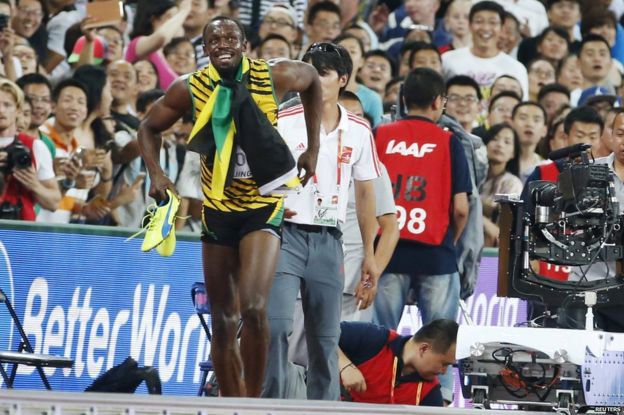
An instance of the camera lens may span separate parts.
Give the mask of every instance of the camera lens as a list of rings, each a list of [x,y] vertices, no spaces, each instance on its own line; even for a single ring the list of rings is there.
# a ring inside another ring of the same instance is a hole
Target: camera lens
[[[32,163],[32,160],[30,154],[26,153],[23,154],[22,153],[18,159],[16,159],[15,164],[16,168],[23,169],[30,167]]]

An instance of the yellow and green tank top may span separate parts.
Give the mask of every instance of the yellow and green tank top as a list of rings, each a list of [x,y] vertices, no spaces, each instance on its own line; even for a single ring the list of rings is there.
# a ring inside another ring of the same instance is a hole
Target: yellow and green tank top
[[[225,212],[240,212],[252,209],[261,208],[273,203],[282,202],[283,196],[260,195],[256,183],[252,177],[235,177],[229,186],[224,189],[224,196],[222,200],[218,200],[208,197],[211,193],[212,173],[208,163],[208,156],[201,154],[201,180],[204,197],[204,205],[213,209]],[[252,98],[275,128],[277,124],[278,104],[274,92],[270,69],[266,61],[249,59],[249,74],[247,87]],[[191,74],[188,78],[188,87],[193,102],[194,120],[198,118],[204,106],[208,101],[215,87],[216,81],[210,77],[208,67]],[[236,148],[232,156],[238,158],[239,165],[243,160],[244,154],[240,148]]]

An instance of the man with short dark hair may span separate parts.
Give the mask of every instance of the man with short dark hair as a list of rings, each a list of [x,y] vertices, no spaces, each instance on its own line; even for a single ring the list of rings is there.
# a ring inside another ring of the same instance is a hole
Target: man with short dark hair
[[[376,142],[380,160],[386,167],[393,185],[399,223],[400,239],[385,274],[381,277],[375,304],[375,322],[389,328],[396,329],[406,304],[408,291],[413,288],[424,325],[438,318],[455,319],[459,308],[460,279],[457,267],[456,246],[466,224],[469,211],[468,195],[472,190],[472,184],[464,150],[458,138],[435,124],[444,110],[445,86],[442,77],[436,72],[428,68],[417,68],[409,74],[404,84],[402,99],[407,109],[407,116],[396,122],[379,126],[376,133]],[[442,392],[445,400],[452,401],[453,378],[450,372],[443,377]]]
[[[308,352],[307,399],[339,400],[339,385],[336,349],[338,342],[342,295],[344,283],[344,262],[340,226],[346,219],[349,185],[353,177],[357,217],[364,251],[360,276],[362,282],[369,288],[375,287],[379,277],[373,245],[377,229],[373,180],[381,175],[369,124],[364,120],[349,114],[338,102],[339,93],[346,88],[353,66],[349,53],[341,46],[330,43],[320,43],[309,48],[302,60],[312,64],[320,74],[322,87],[321,142],[315,178],[299,193],[288,195],[285,201],[285,218],[280,256],[268,303],[268,316],[270,328],[269,359],[262,393],[263,397],[286,398],[289,381],[288,362],[288,337],[293,331],[293,318],[297,293],[301,292]],[[310,145],[306,133],[306,118],[299,104],[279,112],[278,129],[296,157]]]
[[[421,67],[428,67],[442,74],[442,64],[440,52],[438,50],[434,45],[423,42],[414,42],[414,45],[409,56],[409,70]]]
[[[31,116],[31,120],[29,128],[25,133],[33,137],[41,138],[51,152],[53,159],[55,156],[55,147],[53,142],[46,135],[42,133],[39,127],[44,124],[52,112],[52,87],[48,79],[42,75],[37,73],[33,73],[22,76],[15,83],[21,88],[25,95],[30,101],[32,105]]]
[[[564,131],[569,146],[584,143],[593,146],[588,151],[592,151],[594,147],[598,147],[604,126],[604,122],[598,113],[590,107],[584,106],[572,109],[564,119]],[[559,163],[554,162],[542,164],[536,168],[527,179],[524,192],[526,192],[530,182],[537,180],[557,181],[557,177],[560,171],[560,167]],[[525,198],[522,200],[529,200]]]
[[[563,107],[570,104],[570,91],[563,85],[556,83],[551,83],[543,86],[540,90],[537,97],[538,102],[545,110],[547,118],[547,123],[549,126],[552,120],[560,110]]]
[[[523,36],[534,36],[539,34],[549,25],[545,7],[542,1],[536,0],[524,0],[519,2],[504,0],[494,0],[505,8],[506,12],[513,16],[516,21]]]
[[[265,40],[268,36],[275,35],[282,36],[290,45],[294,46],[298,33],[298,22],[295,9],[289,3],[276,3],[271,7],[263,17],[258,31],[258,35],[261,42]]]
[[[195,53],[196,67],[200,69],[204,68],[209,62],[208,58],[204,53],[202,32],[207,23],[215,16],[219,9],[215,7],[215,0],[192,0],[191,5],[191,10],[184,21],[183,26],[185,38],[189,40],[193,45]]]
[[[546,0],[546,9],[549,22],[551,26],[558,26],[564,28],[568,33],[570,40],[578,40],[578,36],[574,29],[581,19],[580,0]]]
[[[528,78],[526,68],[519,62],[500,50],[498,43],[505,14],[504,9],[499,4],[489,0],[485,0],[474,4],[470,10],[469,21],[472,38],[473,46],[450,51],[442,55],[443,71],[444,75],[447,80],[456,75],[467,75],[476,80],[482,88],[490,89],[495,79],[503,75],[511,75],[520,81],[525,100],[528,96]]]
[[[615,86],[621,83],[624,66],[621,61],[624,61],[624,49],[620,44],[622,27],[617,21],[616,15],[611,10],[600,8],[595,8],[584,14],[581,23],[581,33],[583,37],[591,33],[600,35],[605,38],[610,45],[613,57],[613,64],[609,76],[609,81]]]
[[[107,78],[111,86],[111,93],[113,100],[111,108],[111,114],[115,121],[123,124],[122,128],[127,130],[129,129],[133,130],[135,134],[139,126],[139,121],[136,115],[136,111],[135,106],[138,93],[137,75],[132,64],[124,60],[120,60],[109,63],[106,68]]]
[[[537,145],[542,138],[546,135],[547,131],[546,112],[537,102],[525,101],[515,106],[512,112],[512,126],[518,135],[520,146],[518,165],[518,175],[524,184],[527,180],[527,177],[532,173],[534,169],[543,159],[536,152]]]
[[[515,106],[521,102],[521,98],[514,92],[510,91],[504,91],[491,97],[488,106],[488,115],[484,124],[473,129],[472,133],[482,138],[485,137],[488,130],[491,126],[502,123],[512,124],[512,113]]]
[[[307,17],[306,24],[306,32],[309,38],[309,45],[320,42],[329,42],[336,38],[340,33],[341,29],[341,8],[335,3],[329,0],[325,0],[317,3],[310,7]]]
[[[469,132],[474,128],[478,116],[481,111],[481,102],[482,96],[479,86],[475,80],[468,76],[464,75],[457,75],[448,80],[446,86],[446,96],[447,100],[446,109],[446,113],[456,119],[461,125],[463,129]]]
[[[580,69],[583,77],[583,89],[598,86],[606,87],[609,91],[614,92],[614,86],[609,83],[608,77],[612,64],[612,60],[611,49],[606,39],[599,35],[593,34],[588,34],[582,41],[578,52]]]
[[[499,49],[516,59],[518,53],[518,49],[521,39],[522,41],[521,25],[518,19],[510,12],[506,11],[505,14],[501,31],[498,42]]]
[[[269,34],[263,39],[261,41],[256,50],[257,57],[260,59],[267,60],[279,58],[291,59],[292,48],[291,45],[286,38],[278,34]]]
[[[364,85],[376,92],[383,98],[386,86],[391,80],[395,73],[395,63],[387,53],[381,50],[372,50],[364,54],[364,63],[359,73],[359,77]]]
[[[239,15],[239,19],[243,25],[250,28],[252,33],[255,33],[260,26],[260,32],[263,21],[267,16],[276,17],[272,12],[278,7],[288,9],[288,13],[294,16],[292,23],[295,30],[299,27],[303,27],[303,20],[308,2],[305,0],[294,0],[285,2],[280,0],[240,0]],[[261,39],[264,36],[260,34]]]
[[[339,345],[340,381],[352,399],[357,402],[433,406],[444,406],[438,376],[445,374],[456,360],[455,355],[458,326],[455,321],[448,319],[437,319],[422,327],[412,336],[399,336],[396,331],[368,323],[348,322],[341,323],[341,335]]]
[[[87,103],[88,97],[87,88],[80,82],[72,78],[59,82],[52,94],[55,116],[40,126],[42,132],[51,138],[55,144],[55,158],[59,159],[55,168],[57,175],[66,177],[59,182],[63,196],[58,209],[42,209],[37,216],[38,221],[50,223],[84,223],[86,211],[84,204],[88,198],[88,194],[93,184],[87,180],[80,180],[80,176],[84,177],[83,164],[78,154],[79,146],[75,136],[87,116]]]

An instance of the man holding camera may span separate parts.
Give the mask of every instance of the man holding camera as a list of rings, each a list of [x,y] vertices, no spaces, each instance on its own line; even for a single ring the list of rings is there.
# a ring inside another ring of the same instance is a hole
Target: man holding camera
[[[51,154],[43,142],[23,134],[17,134],[16,125],[17,114],[24,100],[23,94],[20,88],[11,81],[4,79],[0,81],[0,167],[5,179],[4,193],[0,196],[0,219],[35,220],[35,204],[39,204],[44,208],[50,210],[56,210],[61,199],[61,195],[55,177]]]

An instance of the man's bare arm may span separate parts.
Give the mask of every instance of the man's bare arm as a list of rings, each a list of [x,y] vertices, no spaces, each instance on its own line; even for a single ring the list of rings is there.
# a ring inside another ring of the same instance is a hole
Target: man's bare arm
[[[454,243],[457,244],[462,234],[468,219],[469,209],[469,204],[468,200],[467,193],[458,193],[453,195],[452,204],[452,223],[454,234]]]
[[[140,150],[152,182],[150,195],[158,200],[164,200],[166,196],[166,188],[173,189],[173,185],[165,176],[159,162],[162,143],[160,133],[168,129],[185,113],[192,108],[192,102],[187,87],[187,79],[179,78],[170,86],[165,95],[154,104],[141,124],[138,131],[138,141]]]
[[[298,161],[298,169],[306,169],[306,174],[303,180],[303,184],[314,175],[315,171],[320,141],[319,136],[322,111],[322,93],[320,81],[317,71],[312,65],[303,62],[286,60],[281,60],[273,64],[271,68],[276,95],[279,101],[288,92],[299,92],[303,106],[308,139],[308,149],[305,153],[301,155]]]

